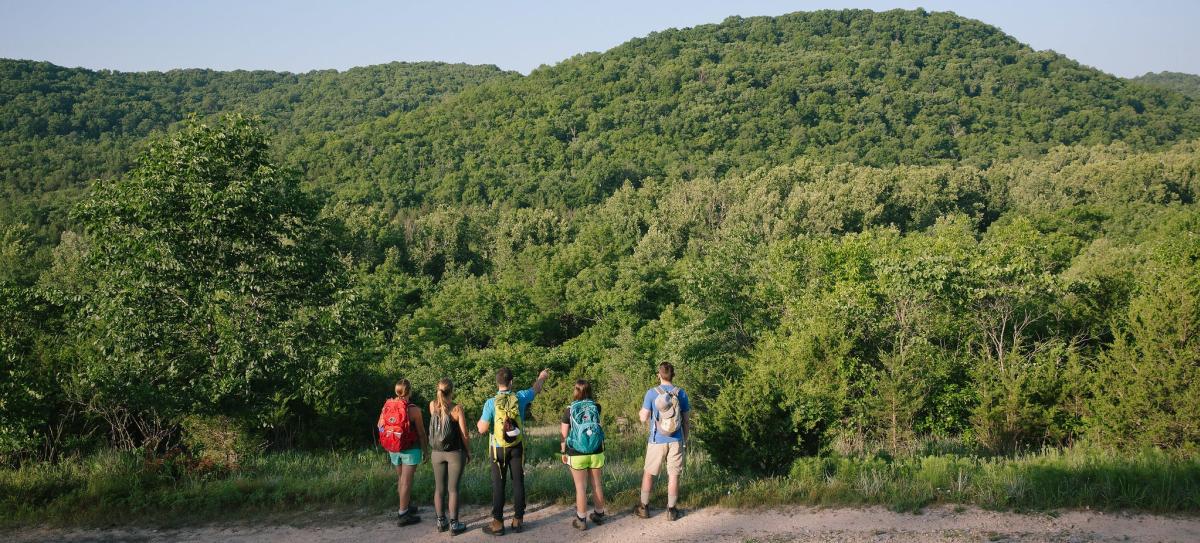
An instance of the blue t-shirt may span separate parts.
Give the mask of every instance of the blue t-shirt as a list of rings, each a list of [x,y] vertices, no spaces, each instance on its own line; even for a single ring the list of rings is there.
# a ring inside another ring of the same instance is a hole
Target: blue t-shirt
[[[523,417],[536,395],[536,392],[532,389],[525,389],[515,393],[518,401],[518,407],[520,422],[523,428],[524,421]],[[495,424],[495,398],[493,397],[486,400],[481,415],[480,421],[487,422],[491,424]],[[496,446],[493,432],[489,432],[489,442],[493,447]]]
[[[642,408],[652,411],[649,422],[650,428],[649,443],[668,443],[681,441],[683,437],[683,428],[681,423],[675,433],[669,435],[659,434],[656,422],[658,411],[655,401],[659,395],[656,387],[648,390],[645,395]],[[679,403],[679,410],[681,415],[690,411],[690,405],[686,391],[672,385],[660,385],[663,390],[669,392],[673,390],[678,390],[677,398]]]

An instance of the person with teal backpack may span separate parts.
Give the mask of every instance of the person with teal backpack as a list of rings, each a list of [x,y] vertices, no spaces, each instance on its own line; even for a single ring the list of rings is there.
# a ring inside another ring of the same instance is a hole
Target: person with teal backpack
[[[594,509],[590,516],[593,523],[602,524],[605,518],[605,500],[602,487],[602,468],[605,462],[603,446],[605,435],[600,423],[600,405],[593,400],[591,384],[585,380],[579,380],[574,384],[573,401],[563,414],[561,428],[562,440],[561,444],[562,462],[570,467],[576,493],[576,514],[572,524],[579,530],[587,530],[587,491],[589,479],[593,490]]]

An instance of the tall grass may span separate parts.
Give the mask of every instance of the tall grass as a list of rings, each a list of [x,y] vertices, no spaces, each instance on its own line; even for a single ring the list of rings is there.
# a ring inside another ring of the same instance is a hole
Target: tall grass
[[[1001,509],[1101,508],[1165,512],[1200,511],[1200,458],[1176,458],[1155,451],[1123,456],[1088,447],[1008,457],[981,457],[952,454],[925,455],[894,459],[871,457],[811,457],[797,459],[788,476],[761,478],[732,474],[715,466],[702,451],[690,452],[683,482],[683,507],[714,505],[749,507],[795,504],[834,505],[878,504],[904,511],[940,503],[968,504]],[[281,452],[262,455],[233,472],[198,472],[184,468],[184,463],[111,452],[52,465],[33,465],[0,472],[0,524],[13,525],[40,523],[62,525],[137,522],[163,523],[325,509],[351,509],[373,514],[396,507],[395,472],[380,450],[337,452]],[[571,503],[573,488],[567,468],[559,464],[557,437],[531,437],[526,450],[526,487],[530,503]],[[640,483],[644,437],[615,435],[607,443],[605,489],[613,508],[633,506]],[[490,501],[490,470],[482,440],[476,440],[475,458],[465,472],[461,487],[463,503],[484,505]],[[427,466],[419,468],[414,491],[417,504],[430,504],[433,478]],[[665,485],[656,485],[656,504],[665,500]]]

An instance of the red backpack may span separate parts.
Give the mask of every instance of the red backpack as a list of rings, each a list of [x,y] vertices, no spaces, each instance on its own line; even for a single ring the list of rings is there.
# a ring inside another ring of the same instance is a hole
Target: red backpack
[[[387,452],[399,452],[411,448],[416,440],[407,411],[410,404],[406,399],[398,398],[393,398],[386,401],[382,409],[377,425],[379,429],[379,443]]]

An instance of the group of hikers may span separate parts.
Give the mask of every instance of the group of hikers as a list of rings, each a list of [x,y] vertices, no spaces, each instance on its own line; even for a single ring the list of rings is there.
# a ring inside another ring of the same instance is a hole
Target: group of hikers
[[[397,521],[400,527],[418,523],[417,507],[411,503],[411,491],[416,468],[427,455],[433,470],[435,485],[433,503],[438,531],[457,535],[467,530],[459,518],[458,486],[465,464],[470,461],[470,434],[464,408],[454,401],[454,386],[448,378],[438,381],[436,397],[429,405],[428,432],[422,410],[411,402],[411,385],[405,378],[395,384],[395,397],[386,401],[377,422],[379,440],[397,470],[399,502]],[[528,409],[549,376],[549,370],[543,370],[529,389],[514,391],[512,370],[501,367],[496,374],[497,394],[486,401],[475,427],[480,435],[487,435],[492,487],[492,520],[483,530],[496,536],[505,534],[504,516],[505,486],[510,479],[513,487],[513,513],[508,529],[521,533],[526,505],[524,483],[524,421]],[[640,420],[650,426],[640,496],[633,513],[640,518],[650,518],[649,502],[654,480],[665,464],[668,477],[667,519],[673,521],[681,516],[676,506],[689,429],[689,403],[687,393],[673,384],[675,370],[669,362],[658,365],[659,385],[646,391],[639,414]],[[561,462],[569,468],[575,487],[576,506],[573,527],[586,531],[589,520],[598,526],[607,519],[601,471],[605,464],[604,433],[600,423],[601,406],[594,400],[591,383],[579,379],[574,385],[571,403],[563,409],[561,421]],[[593,491],[593,512],[587,514],[587,492],[589,483]]]

